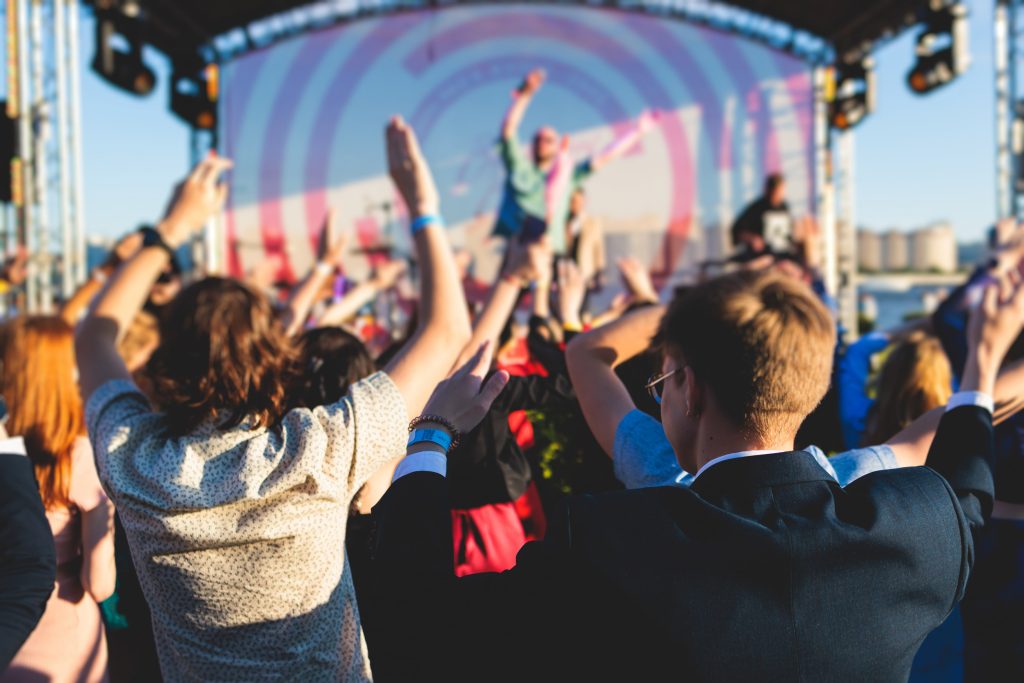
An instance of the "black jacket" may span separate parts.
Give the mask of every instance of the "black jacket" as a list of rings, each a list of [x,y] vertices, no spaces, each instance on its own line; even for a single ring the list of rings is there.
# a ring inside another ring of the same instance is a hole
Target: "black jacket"
[[[52,533],[44,511],[30,461],[26,456],[4,453],[0,457],[0,672],[4,671],[41,618],[48,599],[53,591],[56,572],[56,557]]]
[[[971,528],[982,524],[992,505],[992,416],[977,407],[960,407],[943,417],[926,467],[875,472],[841,489],[806,452],[764,455],[721,462],[708,470],[689,488],[645,489],[571,499],[562,518],[550,520],[549,538],[524,546],[510,572],[454,578],[446,479],[433,473],[413,473],[396,481],[375,510],[377,539],[375,561],[380,611],[367,627],[376,630],[375,670],[382,680],[474,679],[487,680],[906,681],[915,652],[927,634],[940,624],[963,595],[973,559]]]

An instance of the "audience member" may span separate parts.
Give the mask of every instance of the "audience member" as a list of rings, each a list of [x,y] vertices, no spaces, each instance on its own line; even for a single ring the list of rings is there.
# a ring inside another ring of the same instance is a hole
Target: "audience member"
[[[6,427],[13,436],[21,437],[35,472],[38,492],[46,510],[48,540],[55,544],[57,565],[56,579],[43,616],[0,679],[5,682],[46,680],[91,682],[107,680],[107,657],[106,640],[98,604],[113,594],[115,583],[113,508],[102,489],[96,473],[92,450],[85,436],[81,401],[75,381],[75,359],[72,328],[59,317],[19,317],[7,322],[0,334],[2,365],[0,387],[10,409]]]
[[[223,205],[228,187],[217,182],[231,162],[214,156],[202,161],[179,188],[164,220],[112,279],[81,326],[77,342],[86,415],[101,478],[118,507],[153,620],[158,653],[165,680],[286,678],[361,679],[370,676],[351,579],[344,558],[345,519],[354,495],[373,472],[401,454],[406,416],[419,413],[435,384],[446,374],[471,334],[462,292],[440,217],[437,191],[411,129],[399,118],[388,125],[387,145],[390,173],[410,212],[423,289],[418,332],[384,370],[354,384],[340,402],[312,408],[290,408],[289,399],[298,377],[297,356],[264,297],[237,282],[211,277],[186,287],[161,320],[161,341],[146,369],[153,387],[155,410],[133,384],[115,346],[173,253]]]
[[[925,467],[877,472],[843,488],[808,454],[791,450],[796,430],[828,389],[835,338],[831,317],[812,293],[780,275],[747,272],[697,286],[674,301],[659,327],[658,341],[666,353],[661,375],[650,384],[666,384],[660,402],[665,431],[683,469],[697,473],[692,487],[648,489],[573,500],[543,541],[525,546],[511,572],[457,579],[452,571],[446,521],[445,447],[413,440],[392,486],[375,510],[378,529],[376,561],[385,626],[377,636],[378,670],[396,678],[429,675],[514,679],[542,672],[545,677],[655,677],[680,666],[698,679],[733,680],[757,674],[770,679],[895,680],[906,678],[916,649],[963,595],[973,560],[971,534],[992,511],[992,398],[999,364],[1024,322],[1024,287],[990,288],[970,326],[969,368],[940,425]],[[501,372],[482,384],[489,357],[486,347],[436,390],[426,407],[436,428],[451,429],[453,438],[477,425],[509,379]],[[464,646],[459,658],[450,657],[442,644],[454,640]],[[492,664],[509,650],[522,654],[495,671]],[[627,400],[616,398],[622,412],[628,412]]]

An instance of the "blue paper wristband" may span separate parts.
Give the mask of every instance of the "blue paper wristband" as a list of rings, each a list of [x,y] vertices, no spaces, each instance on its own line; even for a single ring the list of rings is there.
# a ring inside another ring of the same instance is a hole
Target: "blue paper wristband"
[[[433,214],[420,216],[413,220],[411,224],[411,232],[414,235],[430,225],[436,224],[443,227],[443,221],[440,215]]]
[[[446,431],[431,429],[415,429],[410,434],[407,447],[426,442],[433,443],[441,447],[447,452],[451,448],[452,442],[452,437]]]

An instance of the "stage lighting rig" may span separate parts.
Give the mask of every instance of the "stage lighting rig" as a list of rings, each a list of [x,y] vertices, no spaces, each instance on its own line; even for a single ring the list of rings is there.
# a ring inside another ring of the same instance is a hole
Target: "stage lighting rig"
[[[175,62],[172,73],[170,95],[170,107],[172,112],[192,127],[201,130],[215,130],[217,121],[217,104],[219,85],[219,70],[215,64],[203,65],[183,65]]]
[[[970,62],[968,15],[966,5],[933,0],[928,9],[924,21],[924,27],[918,35],[915,48],[916,62],[907,75],[907,81],[911,90],[918,94],[925,94],[948,83],[967,70]]]
[[[103,79],[115,86],[135,95],[142,96],[148,95],[154,89],[156,81],[155,73],[142,61],[142,41],[138,38],[137,19],[115,11],[97,12],[96,21],[96,50],[91,66]]]
[[[875,109],[875,84],[874,61],[869,55],[854,63],[842,63],[835,68],[835,77],[834,94],[830,103],[829,119],[833,128],[840,130],[847,130],[857,125]]]

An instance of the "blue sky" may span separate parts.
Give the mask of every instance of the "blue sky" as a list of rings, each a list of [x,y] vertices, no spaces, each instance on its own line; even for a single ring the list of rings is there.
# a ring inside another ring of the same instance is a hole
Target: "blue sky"
[[[967,74],[925,98],[910,93],[904,78],[913,60],[913,34],[906,34],[877,52],[878,108],[856,131],[855,191],[857,224],[878,228],[912,228],[937,220],[950,220],[961,240],[979,239],[995,217],[992,44],[992,1],[970,2],[972,64]],[[114,236],[158,217],[172,184],[188,169],[189,139],[186,127],[169,113],[167,102],[167,61],[158,53],[147,54],[147,61],[158,73],[157,89],[148,98],[137,98],[110,87],[87,67],[93,51],[92,21],[87,15],[83,23],[83,140],[87,230],[90,235]]]
[[[936,220],[949,220],[961,240],[981,239],[986,227],[994,222],[996,209],[995,188],[994,93],[992,12],[994,3],[989,0],[969,2],[972,63],[966,74],[924,97],[913,94],[906,85],[906,73],[913,63],[914,32],[905,34],[877,52],[877,111],[857,128],[855,173],[856,217],[858,224],[875,228],[912,228]]]

